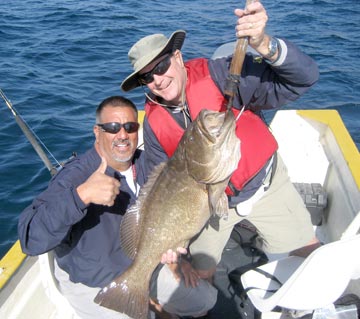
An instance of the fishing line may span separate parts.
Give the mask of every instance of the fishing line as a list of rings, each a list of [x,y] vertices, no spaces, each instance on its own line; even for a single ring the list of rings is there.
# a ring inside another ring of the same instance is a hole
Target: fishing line
[[[53,166],[49,159],[44,152],[43,149],[49,154],[56,163],[58,167],[62,167],[62,164],[58,162],[54,155],[50,151],[42,141],[32,129],[21,116],[4,93],[0,87],[0,95],[3,99],[8,107],[11,111],[14,116],[17,123],[32,145],[40,157],[43,161],[50,172],[52,176],[57,172],[57,168]],[[39,142],[41,145],[40,147]]]
[[[240,116],[243,114],[245,107],[245,105],[243,105],[242,108],[237,116],[235,120],[235,122],[239,120]]]

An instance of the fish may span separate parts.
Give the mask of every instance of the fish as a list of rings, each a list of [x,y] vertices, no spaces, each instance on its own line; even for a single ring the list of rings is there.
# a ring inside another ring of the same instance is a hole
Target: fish
[[[98,304],[107,308],[120,312],[137,319],[147,319],[149,304],[149,284],[153,272],[160,262],[162,254],[171,249],[175,252],[178,247],[187,247],[189,241],[203,229],[211,217],[217,215],[226,219],[228,211],[228,203],[225,190],[231,175],[238,165],[240,158],[240,142],[235,133],[235,119],[232,111],[220,112],[203,109],[185,131],[173,155],[165,162],[157,166],[150,175],[147,182],[141,189],[136,203],[128,209],[120,225],[121,243],[122,248],[133,261],[129,268],[98,293],[94,300]]]

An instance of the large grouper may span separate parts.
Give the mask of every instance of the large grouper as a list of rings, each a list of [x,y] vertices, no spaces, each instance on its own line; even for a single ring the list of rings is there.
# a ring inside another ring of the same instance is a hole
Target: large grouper
[[[125,314],[136,319],[147,319],[149,299],[149,283],[153,272],[161,259],[162,254],[169,249],[175,250],[179,247],[187,247],[189,240],[201,231],[212,215],[226,216],[228,212],[228,203],[225,190],[232,172],[236,169],[240,158],[240,142],[235,133],[235,119],[232,111],[222,112],[209,111],[205,109],[201,111],[194,121],[189,125],[173,155],[168,161],[156,167],[145,185],[141,190],[137,202],[129,208],[124,217],[120,227],[121,241],[122,248],[133,261],[132,265],[128,269],[100,291],[94,301],[103,306]]]

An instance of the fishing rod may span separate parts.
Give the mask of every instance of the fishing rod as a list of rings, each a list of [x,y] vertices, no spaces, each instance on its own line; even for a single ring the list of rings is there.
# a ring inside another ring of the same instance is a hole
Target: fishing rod
[[[226,80],[225,89],[225,93],[228,97],[227,110],[230,110],[232,107],[234,98],[237,92],[238,83],[240,82],[240,78],[241,72],[247,49],[248,43],[248,37],[243,37],[237,39],[233,56],[231,63],[229,72],[228,76]],[[245,7],[252,3],[257,0],[247,0]]]
[[[53,155],[47,148],[41,140],[25,121],[21,116],[16,110],[9,99],[5,95],[0,87],[0,95],[14,116],[17,123],[39,156],[42,160],[52,176],[56,174],[63,165],[59,163]],[[49,158],[44,151],[44,148],[55,161],[57,165],[53,166]]]

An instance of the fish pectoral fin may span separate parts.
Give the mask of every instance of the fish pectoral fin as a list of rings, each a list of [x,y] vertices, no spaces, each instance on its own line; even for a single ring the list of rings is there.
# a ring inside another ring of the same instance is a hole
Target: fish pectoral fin
[[[225,219],[228,215],[228,200],[225,191],[226,186],[228,182],[227,179],[226,181],[216,184],[207,185],[208,194],[208,198],[210,211],[210,215],[212,216],[216,215],[220,217],[225,217]]]
[[[215,214],[221,218],[223,218],[226,220],[228,217],[228,199],[225,193],[223,193],[223,194],[218,201]]]
[[[142,228],[142,224],[144,220],[145,216],[144,215],[148,211],[144,207],[144,203],[151,192],[153,186],[156,182],[161,173],[165,166],[165,163],[161,163],[153,170],[149,177],[147,182],[140,190],[138,198],[136,201],[136,203],[129,207],[126,212],[122,219],[120,227],[120,240],[122,249],[125,253],[130,259],[134,260],[137,253],[143,229]]]
[[[130,259],[134,260],[136,255],[140,240],[141,234],[141,227],[142,217],[140,213],[141,212],[140,207],[140,202],[138,201],[128,209],[121,222],[120,229],[120,240],[122,249],[125,253]]]

